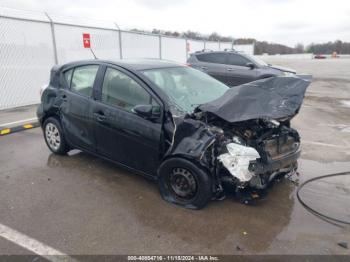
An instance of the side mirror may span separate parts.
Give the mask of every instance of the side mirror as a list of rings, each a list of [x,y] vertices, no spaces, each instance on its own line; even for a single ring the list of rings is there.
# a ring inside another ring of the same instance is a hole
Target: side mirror
[[[255,64],[254,64],[250,62],[249,61],[246,65],[247,68],[248,66],[251,70],[255,68]]]
[[[147,105],[137,105],[131,110],[134,112],[138,115],[146,119],[155,119],[159,117],[160,115],[160,110],[159,106]]]

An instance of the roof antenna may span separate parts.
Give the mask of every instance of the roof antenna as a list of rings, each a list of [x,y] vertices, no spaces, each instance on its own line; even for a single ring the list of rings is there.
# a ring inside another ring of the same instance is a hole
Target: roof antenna
[[[94,59],[98,59],[93,51],[91,47],[89,48],[94,57]]]
[[[91,33],[83,33],[83,47],[86,48],[90,49],[91,52],[94,57],[94,59],[98,59],[97,58],[91,47],[90,34]]]

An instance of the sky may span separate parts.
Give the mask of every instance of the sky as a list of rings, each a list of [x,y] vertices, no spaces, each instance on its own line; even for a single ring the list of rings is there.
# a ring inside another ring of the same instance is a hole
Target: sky
[[[205,34],[209,34],[215,31],[222,35],[238,38],[254,38],[258,40],[284,44],[290,46],[294,46],[298,43],[306,44],[339,40],[350,42],[350,0],[235,0],[128,0],[7,0],[0,0],[0,6],[26,10],[41,11],[64,16],[97,19],[114,21],[123,29],[137,28],[150,31],[154,28],[181,32],[189,30],[196,31]]]

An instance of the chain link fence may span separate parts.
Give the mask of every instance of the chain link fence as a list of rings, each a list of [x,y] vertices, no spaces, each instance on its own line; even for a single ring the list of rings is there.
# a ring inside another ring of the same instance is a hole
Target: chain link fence
[[[237,50],[253,54],[254,49],[253,45],[235,46],[230,43],[202,41],[158,35],[121,30],[116,23],[104,21],[97,21],[88,19],[70,18],[51,14],[13,9],[0,7],[0,110],[39,103],[39,91],[42,86],[48,83],[50,70],[54,64],[62,64],[70,61],[93,58],[91,51],[83,46],[83,34],[90,34],[91,47],[97,58],[111,60],[133,58],[148,58],[165,59],[184,63],[190,53],[204,49],[219,50],[229,49],[233,47]]]

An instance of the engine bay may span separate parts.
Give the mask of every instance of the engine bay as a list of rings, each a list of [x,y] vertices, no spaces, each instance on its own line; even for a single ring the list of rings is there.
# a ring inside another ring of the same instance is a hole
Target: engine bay
[[[297,166],[297,161],[300,151],[300,138],[298,132],[290,127],[289,120],[283,120],[279,121],[275,120],[257,119],[234,123],[230,123],[209,114],[197,113],[195,117],[209,125],[208,130],[216,135],[216,140],[213,146],[214,153],[210,154],[215,157],[215,162],[217,177],[219,181],[219,191],[221,186],[222,190],[232,192],[245,203],[248,204],[256,199],[264,197],[267,192],[267,188],[277,179],[288,174],[296,172]]]

